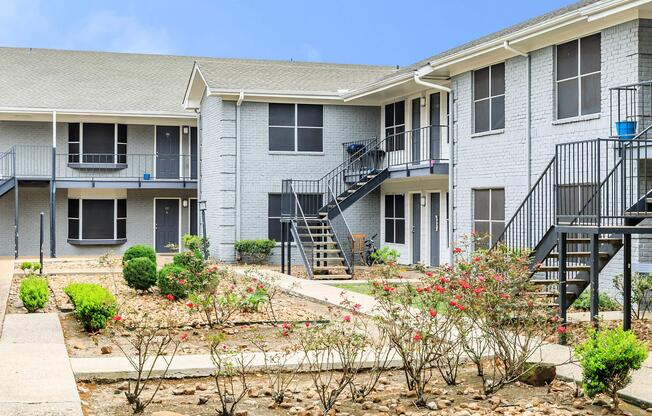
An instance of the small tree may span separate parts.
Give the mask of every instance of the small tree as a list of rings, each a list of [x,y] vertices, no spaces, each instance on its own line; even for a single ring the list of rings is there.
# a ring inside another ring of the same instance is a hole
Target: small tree
[[[162,382],[166,375],[181,342],[187,341],[188,333],[177,336],[172,332],[178,325],[169,314],[163,318],[157,319],[141,311],[131,310],[125,315],[116,315],[113,319],[114,324],[110,335],[114,343],[124,355],[136,373],[135,381],[130,380],[125,394],[128,402],[135,414],[142,413],[151,404],[159,390]],[[164,363],[163,370],[158,376],[158,380],[154,381],[154,372],[156,365],[161,359]],[[150,383],[154,383],[154,388],[150,396],[146,398],[142,396]],[[131,348],[125,348],[119,340],[127,339]],[[173,308],[165,308],[169,311]]]
[[[631,288],[632,304],[632,312],[636,319],[642,319],[648,312],[652,312],[652,274],[644,273],[634,273],[632,276]],[[620,292],[621,298],[624,294],[624,288],[623,275],[616,275],[613,281],[615,288]]]
[[[619,402],[617,392],[629,384],[632,371],[639,369],[648,356],[647,346],[643,342],[638,340],[633,332],[619,328],[612,330],[606,330],[599,332],[591,332],[588,340],[575,349],[575,354],[579,357],[583,373],[583,384],[584,390],[588,396],[592,397],[599,393],[607,393],[614,401],[615,410],[619,411]]]
[[[247,372],[253,358],[247,359],[243,348],[232,348],[223,343],[223,337],[217,336],[211,342],[211,358],[215,367],[214,378],[220,407],[217,411],[218,416],[233,416],[238,405],[245,396],[249,388],[247,382]]]

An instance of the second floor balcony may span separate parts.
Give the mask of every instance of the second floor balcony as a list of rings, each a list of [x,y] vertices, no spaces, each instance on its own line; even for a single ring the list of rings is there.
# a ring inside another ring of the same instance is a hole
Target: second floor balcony
[[[198,173],[198,155],[171,153],[136,154],[132,153],[123,154],[115,153],[109,154],[87,153],[53,153],[52,147],[42,146],[16,145],[4,153],[6,155],[2,169],[2,175],[20,180],[41,181],[49,181],[54,177],[58,187],[107,187],[130,188],[196,188]]]

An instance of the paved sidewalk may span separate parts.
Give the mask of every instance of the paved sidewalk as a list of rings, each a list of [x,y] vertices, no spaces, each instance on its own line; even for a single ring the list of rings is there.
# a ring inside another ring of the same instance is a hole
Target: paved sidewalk
[[[64,343],[62,330],[57,314],[33,313],[31,314],[11,314],[5,316],[4,328],[0,340],[0,409],[0,413],[5,416],[82,416],[80,400],[67,352]]]
[[[13,259],[0,259],[0,335],[2,332],[3,324],[10,288],[13,277],[13,273],[14,263]]]

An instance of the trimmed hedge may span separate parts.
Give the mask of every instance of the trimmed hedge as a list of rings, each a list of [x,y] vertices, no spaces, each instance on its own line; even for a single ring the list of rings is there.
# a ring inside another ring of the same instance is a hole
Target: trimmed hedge
[[[157,283],[162,295],[172,294],[176,299],[182,299],[188,296],[191,284],[191,278],[189,270],[181,265],[171,263],[164,266],[158,273],[158,281]]]
[[[137,258],[144,257],[150,259],[156,266],[156,255],[155,251],[152,247],[144,245],[134,245],[125,251],[122,261],[124,265],[131,260]]]
[[[19,297],[28,312],[34,312],[39,309],[41,309],[46,305],[49,298],[49,290],[47,280],[44,278],[33,276],[29,276],[22,280],[19,290]]]
[[[250,257],[254,261],[263,261],[267,259],[276,245],[275,240],[261,239],[257,240],[240,240],[235,243],[234,248],[238,252],[244,257]]]
[[[603,292],[600,292],[598,297],[599,309],[601,311],[613,311],[621,309],[619,304],[607,294]],[[572,307],[578,310],[585,311],[590,311],[590,291],[588,287],[587,289],[583,291],[577,299],[573,302]]]
[[[95,332],[106,327],[107,322],[116,314],[116,299],[108,290],[98,284],[86,283],[70,283],[64,290],[74,307],[76,316],[82,323],[86,332]]]
[[[129,286],[137,290],[147,290],[152,286],[156,284],[157,279],[155,263],[151,261],[151,259],[147,257],[137,257],[126,262],[123,268],[123,276]]]

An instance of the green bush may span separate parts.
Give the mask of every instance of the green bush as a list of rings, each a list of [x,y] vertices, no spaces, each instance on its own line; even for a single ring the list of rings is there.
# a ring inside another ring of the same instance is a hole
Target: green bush
[[[173,258],[173,262],[174,264],[188,269],[194,272],[198,272],[202,270],[204,266],[204,259],[202,253],[197,251],[185,251],[175,255]]]
[[[620,305],[613,299],[605,293],[599,293],[599,311],[612,311],[620,309]],[[573,302],[572,306],[576,309],[582,311],[590,311],[590,291],[588,288],[582,292],[578,298]]]
[[[64,290],[74,307],[76,316],[82,323],[86,331],[91,332],[95,332],[106,327],[107,322],[116,314],[116,299],[109,291],[100,285],[89,283],[70,283]]]
[[[617,391],[625,387],[631,380],[631,372],[640,368],[648,355],[647,346],[642,342],[638,340],[633,332],[618,328],[613,330],[606,330],[591,333],[588,340],[575,349],[575,353],[580,360],[580,365],[583,372],[583,388],[588,396],[592,397],[600,393],[607,393],[613,398],[617,408],[618,404]]]
[[[150,259],[156,266],[156,254],[153,248],[145,245],[134,245],[125,251],[123,258],[123,264],[125,264],[129,261],[136,258],[144,257]]]
[[[631,308],[634,315],[637,319],[642,319],[648,311],[652,311],[652,274],[644,273],[633,273],[631,281],[631,296],[632,304]],[[617,275],[613,280],[614,285],[620,293],[621,299],[624,294],[624,286],[623,275]]]
[[[158,286],[162,294],[165,295],[171,294],[177,299],[185,298],[188,296],[191,286],[192,275],[188,269],[178,264],[171,263],[164,266],[158,273]]]
[[[20,268],[23,271],[28,274],[35,272],[41,269],[41,265],[40,262],[30,262],[26,261],[21,263]]]
[[[44,278],[33,276],[29,276],[22,280],[19,290],[19,297],[28,312],[33,312],[44,307],[46,305],[49,298],[49,292],[47,280]]]
[[[276,244],[275,240],[260,239],[258,240],[240,240],[235,243],[234,247],[237,252],[242,256],[251,258],[251,260],[260,262],[265,260],[268,258]]]
[[[182,238],[183,245],[187,250],[194,251],[203,251],[203,238],[197,235],[185,234]],[[209,243],[207,240],[207,248],[209,247]]]
[[[130,260],[123,266],[123,276],[129,286],[137,290],[147,290],[152,286],[156,284],[157,276],[155,263],[150,260],[152,259],[145,257],[138,257]]]

